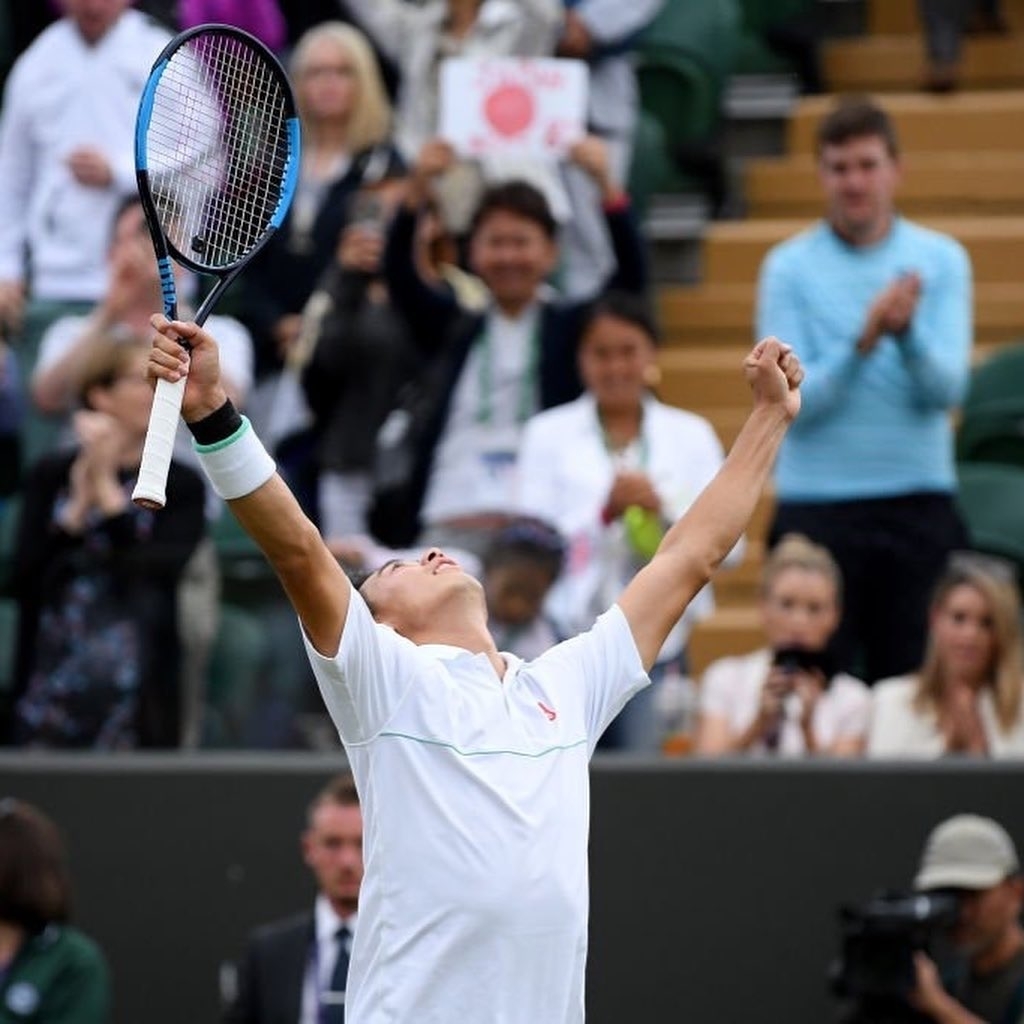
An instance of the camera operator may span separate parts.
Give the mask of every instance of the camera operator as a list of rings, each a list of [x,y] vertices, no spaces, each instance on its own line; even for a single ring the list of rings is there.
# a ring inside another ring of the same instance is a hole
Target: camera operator
[[[1019,924],[1024,890],[1017,853],[1009,834],[993,819],[961,813],[939,824],[928,837],[914,886],[919,891],[954,890],[958,898],[958,917],[949,937],[965,962],[958,976],[942,979],[934,962],[923,951],[915,954],[916,986],[909,1001],[925,1018],[944,1024],[1020,1024],[1024,1019],[1024,932]]]

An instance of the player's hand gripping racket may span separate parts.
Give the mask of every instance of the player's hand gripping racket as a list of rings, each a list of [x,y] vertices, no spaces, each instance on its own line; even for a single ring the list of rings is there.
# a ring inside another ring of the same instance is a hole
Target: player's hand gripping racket
[[[291,89],[282,67],[266,47],[252,36],[229,25],[202,25],[177,35],[157,58],[142,94],[136,125],[135,150],[138,189],[153,242],[163,291],[164,315],[177,319],[177,300],[172,259],[194,271],[219,278],[193,319],[201,325],[230,283],[280,226],[294,193],[299,167],[300,131]],[[174,384],[158,380],[133,501],[148,508],[164,506],[167,476],[185,387],[185,379]]]

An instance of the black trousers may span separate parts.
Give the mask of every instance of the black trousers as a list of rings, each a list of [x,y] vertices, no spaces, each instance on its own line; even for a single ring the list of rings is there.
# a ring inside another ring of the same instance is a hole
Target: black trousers
[[[780,502],[768,537],[771,546],[787,533],[800,533],[829,549],[844,575],[842,621],[832,643],[839,667],[869,682],[913,671],[920,666],[925,646],[930,595],[951,551],[968,547],[967,535],[951,494],[922,493],[886,498],[820,503]]]

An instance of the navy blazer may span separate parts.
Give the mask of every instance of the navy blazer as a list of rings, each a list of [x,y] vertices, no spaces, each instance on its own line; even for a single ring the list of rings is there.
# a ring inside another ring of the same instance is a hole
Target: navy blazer
[[[226,1010],[223,1019],[224,1024],[296,1024],[300,1017],[304,981],[315,932],[314,914],[306,912],[257,928],[250,937],[243,959],[239,966],[237,999]]]

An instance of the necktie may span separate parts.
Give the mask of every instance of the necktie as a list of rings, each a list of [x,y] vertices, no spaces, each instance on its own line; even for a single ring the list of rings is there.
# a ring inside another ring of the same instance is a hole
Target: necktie
[[[344,1024],[345,1015],[344,996],[346,988],[349,962],[348,944],[349,930],[343,926],[338,929],[336,935],[338,950],[328,990],[322,994],[322,1024]]]

